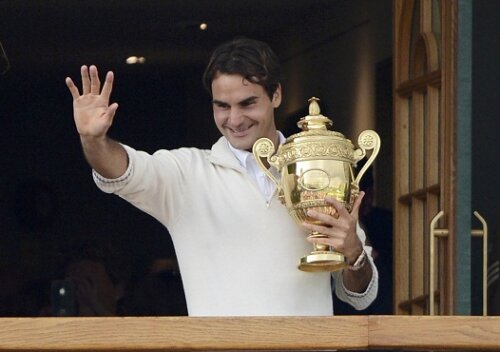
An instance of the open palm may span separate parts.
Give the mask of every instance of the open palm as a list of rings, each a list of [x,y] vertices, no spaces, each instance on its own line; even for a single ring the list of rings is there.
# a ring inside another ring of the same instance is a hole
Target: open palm
[[[113,120],[118,104],[114,103],[109,106],[109,100],[113,83],[113,72],[108,72],[101,90],[101,85],[96,67],[93,65],[89,67],[83,65],[81,69],[82,83],[82,95],[70,77],[66,78],[66,83],[72,95],[73,99],[74,118],[77,130],[81,137],[101,137],[105,135],[112,124]]]

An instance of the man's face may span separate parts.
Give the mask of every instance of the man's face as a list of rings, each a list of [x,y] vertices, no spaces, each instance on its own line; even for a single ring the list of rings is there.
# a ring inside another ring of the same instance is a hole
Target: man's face
[[[274,119],[274,109],[280,105],[281,101],[281,87],[278,87],[271,100],[263,87],[257,84],[251,82],[236,74],[219,74],[212,80],[212,89],[214,120],[220,132],[226,137],[234,148],[246,150],[251,150],[254,143],[258,138],[267,137],[277,144],[277,137]]]

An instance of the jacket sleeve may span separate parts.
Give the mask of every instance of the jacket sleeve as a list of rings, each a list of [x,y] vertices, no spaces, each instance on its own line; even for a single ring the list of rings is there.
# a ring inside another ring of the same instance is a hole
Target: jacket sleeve
[[[378,284],[379,278],[377,269],[375,265],[371,254],[372,250],[372,247],[365,244],[366,240],[366,235],[362,228],[357,224],[357,233],[363,243],[363,246],[367,255],[368,262],[372,269],[372,278],[366,290],[361,293],[349,291],[344,285],[343,280],[343,270],[332,273],[333,277],[333,288],[336,295],[339,299],[349,304],[357,310],[362,310],[367,308],[375,299],[378,293]]]
[[[123,175],[115,179],[107,179],[93,170],[93,178],[98,188],[107,193],[113,193],[123,198],[141,210],[152,216],[166,226],[172,223],[183,209],[184,204],[182,194],[186,186],[186,176],[191,160],[192,154],[190,150],[186,148],[174,150],[160,150],[151,155],[143,151],[139,151],[123,144],[128,155],[129,163],[128,167]]]

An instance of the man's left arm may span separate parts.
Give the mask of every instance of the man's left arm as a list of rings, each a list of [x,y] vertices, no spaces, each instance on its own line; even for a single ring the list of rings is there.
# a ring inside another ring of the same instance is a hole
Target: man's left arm
[[[367,254],[367,260],[360,269],[356,271],[348,268],[332,273],[334,284],[333,288],[336,296],[342,301],[347,303],[357,310],[362,310],[367,308],[376,298],[378,294],[378,272],[371,256],[371,247],[365,245],[365,250]],[[365,236],[361,229],[360,237]],[[368,275],[365,270],[370,272],[370,278]],[[361,285],[364,280],[367,284]],[[359,272],[360,277],[356,277]],[[350,284],[354,282],[352,286]]]
[[[341,271],[334,274],[337,295],[343,300],[348,300],[358,309],[362,309],[371,303],[376,296],[378,289],[378,275],[371,256],[371,247],[365,245],[365,235],[363,230],[359,227],[358,220],[359,208],[365,192],[360,192],[350,212],[344,207],[343,203],[331,197],[326,197],[325,201],[331,205],[336,209],[337,216],[333,216],[312,210],[307,211],[309,216],[320,221],[322,225],[306,223],[302,223],[304,227],[311,231],[316,231],[328,237],[322,238],[308,238],[311,243],[318,243],[325,244],[344,254],[349,267]],[[361,301],[360,304],[354,304],[353,300]]]
[[[369,254],[367,253],[366,249],[363,248],[361,252],[356,256],[352,258],[346,258],[347,263],[349,266],[343,272],[343,281],[344,287],[348,290],[352,292],[362,293],[365,292],[373,278],[373,272],[371,262],[368,258]]]

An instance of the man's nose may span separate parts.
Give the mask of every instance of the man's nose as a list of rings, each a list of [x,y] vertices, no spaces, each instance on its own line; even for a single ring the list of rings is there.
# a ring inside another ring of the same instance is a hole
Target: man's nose
[[[236,126],[242,123],[243,119],[243,115],[241,110],[238,108],[231,108],[229,114],[229,121],[231,125]]]

